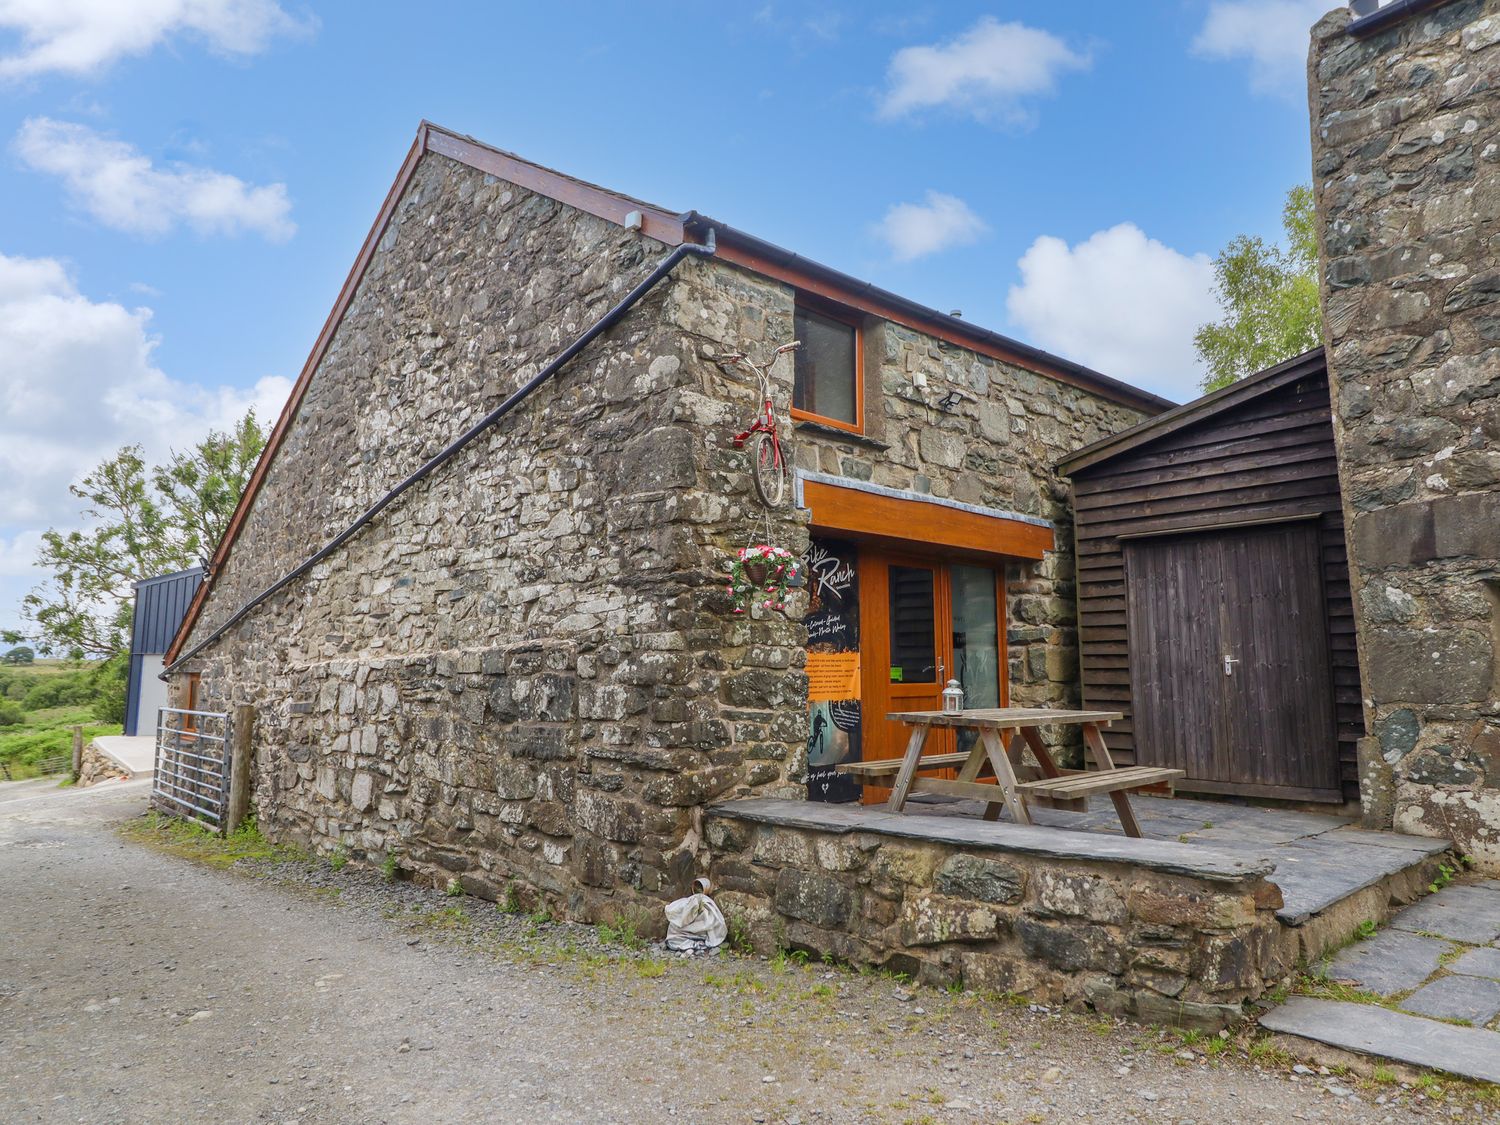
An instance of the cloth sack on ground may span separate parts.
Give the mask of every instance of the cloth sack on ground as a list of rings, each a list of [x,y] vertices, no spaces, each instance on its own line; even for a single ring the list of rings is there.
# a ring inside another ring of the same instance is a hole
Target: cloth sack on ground
[[[694,881],[695,894],[670,902],[665,908],[668,924],[666,947],[674,951],[695,951],[716,948],[727,939],[727,924],[719,907],[707,894],[711,883],[701,878]]]

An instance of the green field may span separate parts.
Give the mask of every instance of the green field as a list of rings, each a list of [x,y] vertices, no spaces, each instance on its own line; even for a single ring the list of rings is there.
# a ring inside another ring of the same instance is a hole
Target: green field
[[[43,677],[76,673],[80,666],[79,662],[53,658],[38,658],[29,664],[3,666],[10,671],[36,674]]]
[[[71,706],[28,712],[22,724],[0,727],[0,762],[5,764],[13,779],[32,777],[39,775],[38,763],[43,759],[57,755],[71,755],[72,727],[80,724],[83,728],[85,742],[98,735],[120,734],[123,728],[119,725],[97,722],[89,706]],[[5,776],[0,771],[0,781]]]
[[[83,663],[57,660],[39,660],[30,665],[0,666],[0,766],[0,781],[37,776],[41,760],[71,753],[72,727],[83,726],[85,740],[98,735],[120,733],[123,710],[123,661]]]

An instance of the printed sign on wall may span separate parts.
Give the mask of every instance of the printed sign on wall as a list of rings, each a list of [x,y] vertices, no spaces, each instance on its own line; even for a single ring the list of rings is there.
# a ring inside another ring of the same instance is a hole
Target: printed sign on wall
[[[837,771],[837,764],[861,760],[859,617],[856,547],[850,542],[813,538],[804,561],[810,599],[809,612],[805,620],[809,633],[807,667],[809,679],[808,795],[811,800],[834,802],[858,801],[862,789],[857,779]]]

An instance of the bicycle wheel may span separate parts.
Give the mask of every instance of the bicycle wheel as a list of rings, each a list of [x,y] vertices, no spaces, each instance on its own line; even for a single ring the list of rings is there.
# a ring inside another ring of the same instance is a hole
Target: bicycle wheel
[[[751,464],[751,473],[756,492],[764,504],[772,509],[781,508],[790,493],[790,468],[787,457],[788,451],[785,447],[779,447],[770,434],[758,430],[746,445]]]

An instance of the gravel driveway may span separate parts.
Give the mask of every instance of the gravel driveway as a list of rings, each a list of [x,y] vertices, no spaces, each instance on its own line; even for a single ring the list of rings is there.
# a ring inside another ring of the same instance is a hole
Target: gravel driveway
[[[1484,1113],[1467,1093],[1437,1104],[1411,1091],[1250,1061],[1238,1041],[1214,1059],[1150,1030],[902,985],[879,976],[729,955],[685,960],[603,944],[594,930],[502,915],[493,904],[383,882],[376,872],[287,861],[220,870],[121,838],[116,826],[144,809],[144,782],[81,790],[0,787],[0,1122],[24,1122],[762,1122],[1197,1121],[1473,1121]]]

